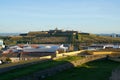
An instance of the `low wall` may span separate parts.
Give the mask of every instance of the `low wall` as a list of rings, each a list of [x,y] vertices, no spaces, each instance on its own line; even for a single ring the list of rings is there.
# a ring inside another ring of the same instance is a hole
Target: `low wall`
[[[51,58],[54,60],[65,57],[70,56],[76,56],[85,50],[79,50],[81,51],[76,51],[64,53],[59,53],[61,54],[57,53],[53,55],[51,55]]]
[[[114,57],[109,57],[108,59],[113,61],[120,62],[120,58]]]
[[[40,57],[40,59],[51,59],[51,56],[42,56],[44,57]]]
[[[114,57],[120,57],[120,52],[111,52],[113,53],[109,56]]]
[[[107,54],[105,55],[117,56],[119,55],[120,57],[120,52],[110,51],[94,51],[92,52],[91,53],[91,54],[96,55]]]
[[[19,62],[20,60],[20,58],[16,57],[12,58],[10,58],[11,60],[11,62]]]
[[[88,56],[82,59],[75,61],[71,61],[71,62],[74,66],[78,66],[85,63],[96,60],[104,58],[106,58],[106,55],[91,55],[89,56]]]
[[[13,61],[13,63],[22,61],[33,60],[38,59],[43,60],[47,59],[45,60],[50,59],[51,59],[51,56],[44,56],[40,57],[20,57],[22,58],[16,57],[10,57],[11,61],[12,63]]]
[[[102,55],[100,54],[104,55],[103,54],[109,55],[107,54],[112,54],[111,50],[110,52],[100,52],[102,51],[98,52],[94,51],[96,52],[92,52],[93,55]]]
[[[84,51],[85,50],[82,50],[78,51],[70,52],[66,53],[62,53],[64,57],[65,56],[72,56],[77,55]]]

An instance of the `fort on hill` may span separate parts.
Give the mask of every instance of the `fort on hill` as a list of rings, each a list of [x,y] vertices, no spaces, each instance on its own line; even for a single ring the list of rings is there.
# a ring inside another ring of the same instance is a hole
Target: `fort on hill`
[[[94,34],[80,32],[72,30],[60,30],[56,28],[55,30],[43,31],[31,31],[27,33],[20,34],[19,36],[0,36],[0,39],[4,40],[4,44],[7,45],[25,44],[27,43],[32,44],[70,44],[75,47],[79,49],[83,48],[84,46],[88,46],[92,44],[120,44],[120,38],[114,38],[106,36],[102,36]]]
[[[63,31],[65,30],[60,30],[56,28],[55,30],[43,31],[32,31],[24,34],[20,34],[20,36],[27,37],[31,37],[31,39],[32,37],[31,42],[38,43],[48,43],[46,44],[50,43],[54,44],[58,43],[56,44],[61,43],[73,43],[73,42],[76,38],[77,40],[78,34],[81,34],[77,31],[69,30]],[[89,35],[89,33],[82,33],[85,34]]]
[[[41,36],[63,36],[74,35],[78,34],[78,31],[76,31],[70,30],[72,31],[68,30],[66,31],[62,30],[58,30],[57,27],[55,30],[43,31],[32,31],[25,34],[20,34],[20,36],[38,36],[36,37]]]

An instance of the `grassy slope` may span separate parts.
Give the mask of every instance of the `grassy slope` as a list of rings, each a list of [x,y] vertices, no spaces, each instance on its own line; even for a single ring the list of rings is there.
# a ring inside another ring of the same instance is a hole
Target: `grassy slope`
[[[102,60],[104,61],[97,61],[91,62],[84,64],[81,66],[79,66],[75,68],[64,71],[53,76],[49,77],[46,79],[44,80],[109,80],[110,74],[111,76],[111,71],[117,67],[118,66],[120,66],[120,63],[110,61],[106,60]]]
[[[48,68],[53,67],[57,65],[59,65],[65,63],[69,61],[76,60],[80,59],[82,57],[77,56],[73,56],[73,57],[62,58],[54,61],[48,61],[35,64],[30,65],[26,67],[21,68],[12,70],[4,73],[0,74],[0,80],[12,80],[16,78],[31,74],[34,72],[35,72]]]
[[[4,73],[0,74],[0,80],[12,80],[19,77],[23,76],[28,75],[39,70],[41,70],[45,69],[49,67],[56,66],[56,65],[64,63],[65,62],[55,61],[46,61],[48,62],[44,62],[36,64],[35,64],[25,67],[17,69],[12,70]]]
[[[59,73],[51,77],[47,77],[49,78],[44,80],[108,80],[108,78],[111,74],[111,71],[117,67],[118,66],[120,66],[120,63],[110,61],[106,60],[102,60],[104,61],[98,61],[90,62],[74,68],[72,69],[67,70]],[[61,59],[54,61],[48,61],[36,64],[33,64],[33,65],[21,68],[12,70],[4,73],[0,74],[1,75],[0,80],[12,80],[19,77],[23,76],[28,75],[39,70],[41,70],[45,69],[49,67],[52,67],[57,65],[62,64],[68,61],[71,61],[80,59],[82,57],[69,57]]]
[[[96,42],[100,43],[98,42],[105,43],[103,42],[107,43],[118,42],[120,42],[120,38],[115,38],[104,36],[99,36],[92,34],[88,35],[79,35],[79,38],[78,36],[79,41],[84,42]]]

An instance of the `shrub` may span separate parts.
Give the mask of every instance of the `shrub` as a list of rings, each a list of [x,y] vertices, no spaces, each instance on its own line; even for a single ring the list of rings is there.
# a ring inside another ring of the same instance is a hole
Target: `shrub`
[[[6,58],[7,63],[8,62],[9,62],[13,61],[9,58]]]

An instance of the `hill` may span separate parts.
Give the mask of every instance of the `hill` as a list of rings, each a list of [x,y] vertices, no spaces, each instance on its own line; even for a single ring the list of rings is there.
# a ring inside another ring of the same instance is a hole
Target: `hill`
[[[76,46],[83,45],[89,45],[95,43],[100,43],[98,44],[105,43],[112,43],[116,44],[120,43],[120,38],[115,38],[107,36],[101,36],[93,34],[87,33],[80,33],[77,31],[71,31],[55,30],[50,30],[48,31],[42,31],[30,32],[26,34],[21,34],[18,36],[1,36],[0,38],[3,39],[5,44],[8,45],[24,44],[28,43],[35,44],[72,44]]]

